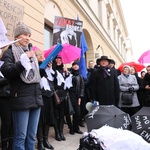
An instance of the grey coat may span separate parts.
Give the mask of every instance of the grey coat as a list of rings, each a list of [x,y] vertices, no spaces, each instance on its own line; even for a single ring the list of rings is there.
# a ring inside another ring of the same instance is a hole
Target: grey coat
[[[122,107],[136,107],[140,105],[138,99],[137,95],[137,91],[139,88],[139,84],[138,86],[137,80],[135,76],[136,75],[129,75],[128,79],[127,77],[126,77],[122,74],[118,76],[119,84],[120,88],[120,92],[119,105],[117,106]],[[133,97],[133,103],[130,105],[123,105],[121,102],[122,93],[126,91],[129,91],[128,89],[130,88],[128,87],[132,87],[134,88]]]

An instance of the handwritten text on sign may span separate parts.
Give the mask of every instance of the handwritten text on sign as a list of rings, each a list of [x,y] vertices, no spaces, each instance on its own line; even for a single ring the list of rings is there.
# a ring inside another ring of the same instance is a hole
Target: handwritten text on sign
[[[150,121],[147,116],[141,116],[143,117],[137,116],[136,115],[135,120],[137,129],[142,129],[144,124],[146,124],[144,125],[150,124]]]
[[[9,40],[13,40],[13,32],[15,24],[18,20],[23,20],[24,8],[24,7],[17,3],[13,0],[0,0],[0,17],[3,21],[6,27],[7,31],[7,38],[8,36]]]

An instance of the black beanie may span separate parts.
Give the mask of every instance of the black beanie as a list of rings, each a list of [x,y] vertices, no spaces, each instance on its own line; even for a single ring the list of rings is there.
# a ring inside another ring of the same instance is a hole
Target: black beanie
[[[77,65],[79,66],[79,63],[78,62],[74,62],[73,61],[72,66]]]
[[[110,64],[114,64],[115,66],[115,62],[112,58],[110,61]]]

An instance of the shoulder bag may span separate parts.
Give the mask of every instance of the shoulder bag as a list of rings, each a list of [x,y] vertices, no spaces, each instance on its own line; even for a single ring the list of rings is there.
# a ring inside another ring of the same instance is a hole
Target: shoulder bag
[[[123,92],[121,98],[123,106],[124,105],[131,105],[133,102],[133,92],[125,91],[127,92]]]
[[[55,104],[58,105],[62,102],[61,101],[58,95],[56,90],[53,91],[55,92],[53,92]]]
[[[68,92],[65,99],[65,115],[72,115],[76,112],[74,112],[74,107],[73,109],[72,103]]]

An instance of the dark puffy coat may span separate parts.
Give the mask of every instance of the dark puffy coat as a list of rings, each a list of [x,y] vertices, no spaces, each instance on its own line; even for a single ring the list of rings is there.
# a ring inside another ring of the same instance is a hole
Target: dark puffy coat
[[[10,88],[9,83],[7,79],[2,77],[1,75],[0,77],[0,97],[8,97],[9,99],[10,93]]]
[[[8,79],[10,84],[10,92],[11,102],[11,106],[13,110],[20,110],[34,108],[38,107],[43,105],[43,102],[39,83],[35,83],[29,84],[23,82],[20,77],[20,73],[24,70],[24,67],[22,66],[20,61],[16,63],[15,62],[14,57],[12,53],[11,47],[9,47],[9,49],[4,53],[2,59],[0,60],[4,61],[4,63],[1,68],[1,71],[4,76],[4,77]]]
[[[73,69],[71,73],[73,74],[72,81],[73,87],[70,88],[69,91],[74,91],[77,95],[78,98],[80,98],[84,97],[84,90],[85,86],[84,88],[85,83],[84,85],[84,80],[82,76],[80,74],[79,76],[79,71],[77,70],[78,71],[73,71]],[[78,73],[75,73],[76,72]]]
[[[98,68],[98,69],[94,71],[91,78],[92,84],[92,99],[98,101],[100,105],[118,105],[119,97],[119,84],[116,73],[114,70],[110,69],[110,72],[111,76],[106,78],[104,78],[103,73],[103,72],[102,68]]]
[[[5,108],[9,108],[10,106],[10,88],[9,83],[7,79],[1,76],[0,77],[0,109],[3,108],[1,109]]]
[[[150,107],[150,90],[144,88],[148,85],[150,86],[150,75],[147,73],[146,72],[144,79],[143,78],[144,82],[143,80],[144,90],[144,95],[143,99],[142,103],[143,101],[143,106],[148,107]]]
[[[39,124],[40,126],[46,124],[54,124],[55,120],[54,110],[53,95],[54,90],[53,81],[51,81],[47,80],[49,84],[51,91],[47,90],[44,89],[44,87],[41,89],[43,101],[43,105],[44,104],[42,108],[41,109]],[[40,72],[41,78],[43,77],[47,78],[48,77],[45,71],[45,69],[40,69]],[[43,62],[39,62],[39,66],[41,63]]]

